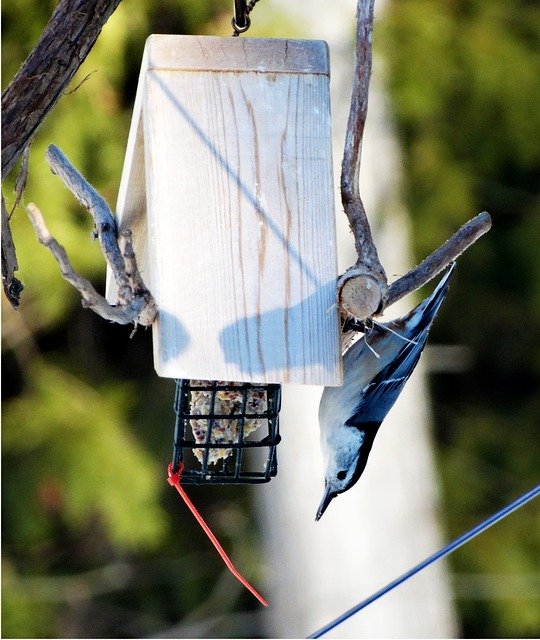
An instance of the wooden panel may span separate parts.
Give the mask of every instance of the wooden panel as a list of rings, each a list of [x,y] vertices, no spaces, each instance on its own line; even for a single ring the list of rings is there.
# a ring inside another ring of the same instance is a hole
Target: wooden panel
[[[148,283],[160,309],[154,332],[154,359],[158,375],[176,377],[336,385],[342,381],[337,312],[334,306],[337,271],[334,222],[327,51],[325,43],[175,36],[152,36],[147,48],[148,64],[143,94],[144,145],[148,235]],[[199,69],[205,60],[212,71]],[[216,72],[216,60],[222,65]]]
[[[204,36],[152,35],[147,39],[145,51],[146,59],[145,63],[148,70],[158,70],[241,71],[267,72],[274,73],[284,72],[289,73],[309,73],[329,75],[328,47],[324,41],[240,38],[229,38]]]

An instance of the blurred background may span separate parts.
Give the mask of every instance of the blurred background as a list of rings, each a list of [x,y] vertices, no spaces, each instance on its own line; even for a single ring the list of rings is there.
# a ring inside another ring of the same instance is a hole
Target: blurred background
[[[81,307],[77,293],[61,278],[54,259],[37,241],[22,206],[11,218],[24,290],[19,313],[2,301],[3,352],[2,635],[6,637],[272,637],[277,631],[252,597],[233,581],[165,478],[171,453],[174,382],[156,377],[153,369],[150,331],[114,326]],[[375,23],[375,78],[396,147],[379,149],[395,158],[397,195],[407,215],[410,245],[402,272],[422,259],[476,213],[486,209],[493,216],[493,229],[463,256],[448,299],[432,331],[424,366],[430,395],[430,455],[435,472],[437,525],[441,542],[452,539],[539,482],[540,461],[540,218],[538,187],[540,174],[539,49],[540,13],[536,3],[524,0],[387,0]],[[53,235],[64,245],[77,270],[103,291],[105,267],[97,243],[92,241],[91,220],[43,160],[46,146],[54,142],[114,207],[144,42],[150,33],[230,35],[231,2],[223,0],[124,0],[107,24],[72,86],[43,124],[31,149],[29,182],[23,200],[39,205]],[[463,637],[537,637],[540,633],[539,504],[531,503],[449,557],[444,569],[451,629]],[[188,488],[191,495],[240,569],[261,589],[275,590],[287,569],[272,562],[272,521],[289,487],[279,477],[267,487]],[[250,36],[328,39],[331,58],[351,60],[355,1],[315,2],[296,3],[261,0],[253,11]],[[44,0],[3,0],[2,68],[4,88],[35,44],[56,3]],[[289,447],[321,488],[320,462],[291,436],[295,426],[283,419],[281,448]],[[342,90],[332,95],[337,137],[344,137],[338,114],[348,110],[350,81],[333,75]],[[380,231],[383,264],[391,263],[392,243]],[[280,489],[274,507],[260,507],[272,484]],[[400,549],[400,530],[385,532],[394,551]],[[3,188],[9,205],[13,200],[14,170]],[[298,567],[298,601],[310,593]],[[336,615],[370,593],[358,590]],[[319,494],[309,498],[310,528]],[[416,562],[436,550],[428,546],[417,551]],[[338,547],[343,531],[329,530]],[[318,440],[317,424],[311,425],[313,442]],[[410,616],[423,617],[412,602]]]

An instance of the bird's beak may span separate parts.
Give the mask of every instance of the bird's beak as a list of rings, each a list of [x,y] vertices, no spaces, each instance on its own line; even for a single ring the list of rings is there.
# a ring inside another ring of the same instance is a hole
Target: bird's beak
[[[335,492],[331,491],[330,487],[326,486],[325,488],[325,492],[322,499],[317,512],[315,520],[318,521],[322,516],[325,511],[332,500],[337,494]]]

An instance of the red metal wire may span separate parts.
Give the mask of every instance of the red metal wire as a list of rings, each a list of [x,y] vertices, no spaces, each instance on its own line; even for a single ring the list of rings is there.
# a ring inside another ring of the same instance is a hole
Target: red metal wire
[[[264,606],[268,606],[267,602],[243,576],[239,573],[213,533],[184,490],[180,483],[180,479],[183,468],[182,463],[177,472],[173,472],[171,462],[168,467],[168,482],[171,486],[175,487],[189,509],[212,543],[223,560],[225,564],[230,571]]]

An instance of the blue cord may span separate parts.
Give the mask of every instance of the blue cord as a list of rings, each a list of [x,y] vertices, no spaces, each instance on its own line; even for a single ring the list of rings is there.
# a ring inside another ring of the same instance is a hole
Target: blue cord
[[[457,538],[401,576],[341,615],[308,637],[309,638],[319,638],[345,621],[416,574],[436,561],[446,556],[502,519],[540,494],[540,484],[535,487],[461,536]]]

